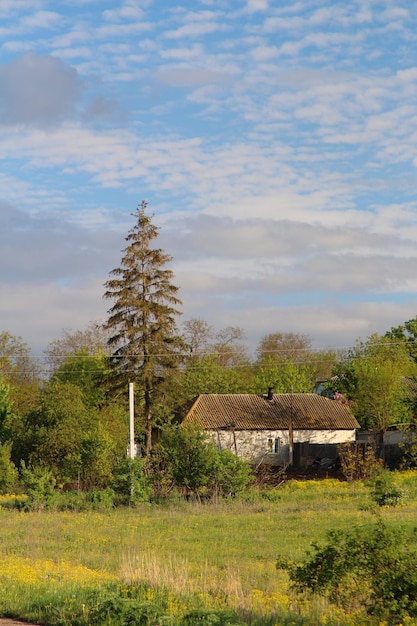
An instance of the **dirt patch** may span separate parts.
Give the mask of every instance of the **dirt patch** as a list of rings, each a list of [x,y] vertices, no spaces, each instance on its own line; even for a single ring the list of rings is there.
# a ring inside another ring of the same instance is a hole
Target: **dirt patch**
[[[28,622],[24,622],[6,617],[0,617],[0,626],[38,626],[35,624],[31,624]]]

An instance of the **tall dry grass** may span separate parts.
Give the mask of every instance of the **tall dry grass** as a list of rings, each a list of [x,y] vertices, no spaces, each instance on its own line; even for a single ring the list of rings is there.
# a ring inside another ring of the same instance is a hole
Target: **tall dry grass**
[[[178,557],[174,554],[164,557],[153,552],[142,552],[132,551],[123,556],[120,572],[120,578],[130,584],[134,584],[142,580],[155,587],[161,586],[179,594],[198,593],[215,596],[226,595],[232,606],[243,608],[246,604],[239,567],[230,564],[220,569],[210,564],[206,561],[198,564],[192,563],[187,559]]]

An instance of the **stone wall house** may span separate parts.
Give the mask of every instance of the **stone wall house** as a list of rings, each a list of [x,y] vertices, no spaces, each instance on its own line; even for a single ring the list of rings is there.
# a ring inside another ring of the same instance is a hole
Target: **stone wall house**
[[[356,431],[359,425],[349,407],[333,400],[313,393],[290,394],[274,394],[270,391],[267,395],[243,394],[202,394],[197,397],[184,419],[184,423],[194,423],[206,430],[212,439],[216,442],[219,449],[229,449],[242,458],[256,464],[260,463],[281,464],[292,462],[294,447],[302,443],[329,445],[355,441]]]

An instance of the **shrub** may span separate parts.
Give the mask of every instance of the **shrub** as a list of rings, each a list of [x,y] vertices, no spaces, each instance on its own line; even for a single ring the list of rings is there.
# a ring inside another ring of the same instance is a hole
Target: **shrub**
[[[213,443],[207,440],[207,435],[204,431],[193,425],[182,425],[180,426],[173,426],[165,430],[158,452],[160,459],[160,465],[166,476],[170,476],[174,484],[192,493],[199,499],[209,491],[209,487],[215,482],[216,474],[216,449]]]
[[[10,458],[12,445],[11,443],[4,443],[0,445],[0,493],[7,493],[16,486],[18,477],[18,473],[16,468]]]
[[[115,494],[115,504],[120,504],[132,506],[140,502],[148,502],[152,491],[151,482],[146,470],[146,459],[136,459],[124,458],[113,471],[112,488]]]
[[[234,496],[242,492],[250,480],[250,466],[228,450],[218,451],[215,444],[209,440],[206,433],[196,426],[187,424],[166,429],[162,441],[154,452],[153,477],[159,485],[172,485],[196,496],[196,498],[217,496]]]
[[[215,485],[219,496],[236,496],[242,493],[247,486],[251,478],[251,468],[249,464],[238,457],[232,452],[228,450],[222,450],[217,453],[215,472]]]
[[[400,623],[405,617],[417,617],[417,570],[415,566],[417,548],[415,536],[391,528],[379,520],[376,524],[347,531],[331,531],[327,537],[327,543],[322,546],[313,543],[313,553],[308,553],[301,565],[281,559],[277,564],[278,568],[288,570],[293,587],[300,592],[307,591],[327,596],[332,602],[346,609],[365,607],[368,613],[387,620],[392,624]]]
[[[56,482],[52,472],[47,468],[40,466],[30,466],[28,468],[22,460],[20,475],[28,500],[24,507],[33,510],[40,510],[49,506],[53,496]]]
[[[202,624],[200,625],[213,626],[244,626],[244,623],[240,621],[235,613],[232,612],[197,609],[191,611],[184,615],[180,622],[180,626],[192,626]]]
[[[341,464],[341,469],[344,476],[348,481],[361,480],[370,478],[380,471],[382,464],[382,460],[377,457],[374,448],[368,444],[365,448],[358,444],[353,444],[347,443],[338,445],[338,452]]]
[[[381,506],[396,506],[400,504],[404,497],[403,491],[395,482],[393,474],[388,470],[384,469],[379,472],[370,483],[372,489],[371,496],[375,503]]]

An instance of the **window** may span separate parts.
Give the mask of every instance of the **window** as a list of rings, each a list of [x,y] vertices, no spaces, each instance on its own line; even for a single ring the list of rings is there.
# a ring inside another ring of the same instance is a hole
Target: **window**
[[[268,441],[268,452],[271,453],[278,454],[280,451],[280,443],[281,443],[279,438],[269,438]]]

